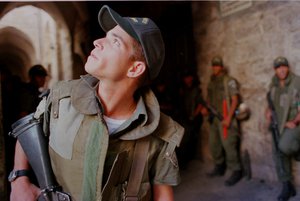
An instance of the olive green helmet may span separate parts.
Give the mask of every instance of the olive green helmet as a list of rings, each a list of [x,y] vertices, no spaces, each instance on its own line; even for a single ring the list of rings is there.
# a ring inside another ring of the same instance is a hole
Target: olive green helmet
[[[274,61],[274,65],[273,63],[275,69],[276,68],[277,68],[281,66],[285,66],[289,67],[289,65],[288,60],[284,57],[281,56],[277,57]]]
[[[213,58],[211,62],[211,65],[214,66],[223,66],[223,62],[221,57],[220,56],[217,56],[213,57]]]

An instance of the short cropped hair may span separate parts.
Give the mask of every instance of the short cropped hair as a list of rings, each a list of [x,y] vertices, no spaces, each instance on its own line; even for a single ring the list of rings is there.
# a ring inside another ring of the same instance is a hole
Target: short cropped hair
[[[146,67],[146,69],[142,76],[141,76],[139,80],[138,85],[140,87],[148,84],[150,80],[149,75],[149,71],[145,57],[143,51],[143,49],[140,43],[134,39],[132,43],[133,50],[133,54],[131,55],[130,59],[132,59],[132,61],[140,61],[145,63]]]

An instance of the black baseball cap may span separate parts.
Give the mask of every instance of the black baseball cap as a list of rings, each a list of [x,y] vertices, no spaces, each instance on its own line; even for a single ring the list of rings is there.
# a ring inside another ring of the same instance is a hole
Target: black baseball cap
[[[160,30],[157,26],[151,19],[144,17],[123,17],[105,4],[100,10],[98,14],[98,20],[101,27],[106,33],[117,25],[118,25],[141,44],[148,68],[149,69],[150,79],[152,80],[157,77],[163,64],[165,55],[165,48],[162,36]]]
[[[275,59],[273,64],[274,68],[277,68],[281,66],[285,66],[289,67],[289,65],[288,60],[284,57],[280,56]]]

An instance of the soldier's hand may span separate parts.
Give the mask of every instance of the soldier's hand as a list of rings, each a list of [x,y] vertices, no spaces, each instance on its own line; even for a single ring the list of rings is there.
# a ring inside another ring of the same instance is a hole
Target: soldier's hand
[[[231,118],[229,117],[227,117],[222,121],[222,125],[227,128],[230,126],[231,122]]]
[[[296,125],[294,121],[289,121],[285,123],[285,127],[291,129],[295,128],[297,125],[297,123]]]
[[[209,111],[206,109],[208,108],[202,107],[200,111],[203,116],[208,116],[209,115]]]
[[[38,187],[31,183],[28,177],[19,177],[19,178],[12,182],[11,184],[11,188],[10,201],[36,201],[41,192],[40,193],[40,189]]]
[[[265,112],[265,116],[267,120],[267,122],[271,122],[272,111],[271,113],[271,111],[268,107]]]

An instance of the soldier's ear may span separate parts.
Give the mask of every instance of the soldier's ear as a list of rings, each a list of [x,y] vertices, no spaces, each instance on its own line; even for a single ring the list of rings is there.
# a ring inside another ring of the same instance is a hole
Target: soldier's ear
[[[132,66],[128,69],[127,74],[128,77],[133,78],[138,77],[144,73],[146,69],[146,66],[144,62],[139,61],[135,61]]]

